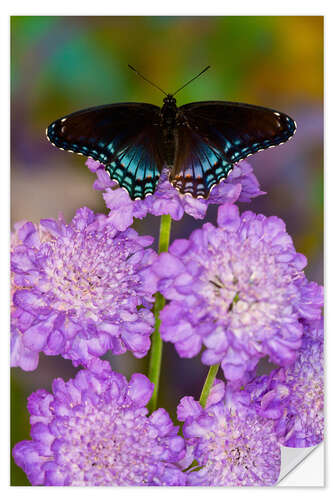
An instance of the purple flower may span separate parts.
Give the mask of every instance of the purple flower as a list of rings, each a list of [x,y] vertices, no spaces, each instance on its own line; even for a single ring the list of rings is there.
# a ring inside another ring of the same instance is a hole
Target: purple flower
[[[128,383],[124,376],[111,371],[107,362],[94,359],[89,370],[80,370],[75,378],[65,382],[60,378],[53,381],[53,394],[41,389],[32,394],[28,400],[28,409],[31,415],[31,440],[18,443],[13,450],[14,460],[25,472],[32,485],[61,486],[146,486],[185,485],[185,476],[176,463],[184,456],[184,439],[177,435],[178,428],[174,426],[167,412],[162,408],[157,410],[147,417],[148,411],[145,407],[153,392],[153,384],[142,374],[134,374]]]
[[[276,217],[267,217],[247,211],[240,216],[236,206],[227,204],[218,208],[218,228],[209,223],[203,225],[202,229],[195,230],[188,240],[182,239],[174,241],[168,252],[161,254],[153,265],[153,269],[159,279],[158,289],[170,302],[161,312],[161,334],[163,339],[174,343],[180,357],[193,357],[199,353],[203,344],[206,348],[202,355],[203,364],[211,365],[221,363],[226,378],[236,384],[247,382],[247,374],[253,370],[260,358],[268,355],[272,361],[281,366],[291,365],[302,342],[303,326],[299,319],[306,317],[313,319],[320,317],[323,300],[322,286],[307,281],[302,270],[306,264],[306,258],[295,251],[291,238],[286,232],[284,221]]]
[[[22,333],[13,321],[11,325],[10,352],[11,350],[11,367],[19,367],[25,371],[32,371],[36,369],[38,365],[39,357],[39,353],[32,350],[28,348],[24,345],[23,337]]]
[[[259,189],[259,183],[252,171],[251,165],[245,161],[235,165],[228,178],[214,187],[207,199],[196,199],[189,195],[184,195],[178,192],[168,181],[168,169],[163,170],[158,184],[155,193],[142,200],[132,201],[125,189],[115,189],[117,183],[111,180],[103,165],[96,161],[88,159],[86,163],[89,169],[97,175],[97,179],[94,184],[95,189],[105,191],[103,195],[107,206],[110,210],[110,216],[114,225],[121,231],[133,224],[133,217],[142,219],[149,213],[158,216],[169,214],[175,220],[180,220],[185,213],[197,219],[204,219],[209,204],[217,204],[232,203],[237,201],[248,202],[253,198],[266,193]]]
[[[13,280],[12,341],[12,365],[31,370],[36,368],[38,361],[38,353],[43,352],[48,355],[61,355],[77,364],[102,355],[110,349],[114,354],[121,354],[130,349],[136,357],[144,357],[149,349],[154,320],[152,312],[148,309],[153,301],[152,295],[156,290],[156,283],[150,267],[156,256],[154,250],[145,248],[153,242],[150,236],[140,236],[131,228],[120,234],[106,215],[95,215],[88,207],[79,210],[68,226],[63,220],[45,219],[38,225],[28,222],[16,225],[12,243],[11,261]]]
[[[324,426],[324,392],[323,319],[313,321],[304,322],[304,332],[303,341],[295,362],[292,366],[273,371],[270,375],[261,377],[247,386],[246,390],[250,395],[252,400],[260,409],[262,415],[275,421],[275,429],[281,444],[288,447],[308,447],[316,445],[323,440]]]
[[[183,432],[190,457],[197,462],[187,471],[187,485],[194,486],[269,486],[275,484],[280,472],[280,448],[273,427],[272,421],[261,416],[250,406],[245,394],[241,392],[232,392],[227,388],[224,398],[218,404],[209,405],[204,409],[191,397],[183,397],[177,409],[178,420],[184,421]]]

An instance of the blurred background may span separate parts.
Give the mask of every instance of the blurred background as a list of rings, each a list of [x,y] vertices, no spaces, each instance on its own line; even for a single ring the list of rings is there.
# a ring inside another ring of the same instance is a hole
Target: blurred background
[[[173,92],[207,65],[213,66],[207,73],[177,95],[177,105],[198,100],[230,100],[271,107],[288,114],[296,120],[298,127],[295,137],[285,144],[249,158],[262,188],[267,194],[239,208],[282,217],[298,251],[306,255],[309,263],[306,272],[309,279],[323,283],[323,18],[319,16],[155,17],[79,17],[13,16],[11,20],[11,204],[12,224],[24,218],[36,222],[41,218],[56,217],[60,210],[69,222],[77,209],[84,205],[96,211],[106,212],[101,193],[91,188],[95,177],[84,164],[85,158],[57,150],[45,138],[45,128],[55,119],[82,108],[114,102],[141,101],[161,105],[163,96],[128,69],[127,64],[132,64],[151,80],[167,91]],[[56,357],[41,356],[39,367],[35,372],[25,373],[18,368],[12,369],[11,398],[12,406],[11,433],[12,444],[29,437],[28,413],[26,409],[26,397],[39,387],[49,390],[54,377],[71,378],[76,371],[69,362]],[[183,395],[192,395],[198,399],[207,371],[198,359],[180,360],[171,345],[165,343],[159,405],[164,406],[174,419],[176,405]],[[106,356],[114,369],[128,376],[135,371],[147,372],[148,356],[141,361],[128,354],[121,356]],[[203,222],[185,216],[180,222],[173,222],[171,238],[186,237]],[[142,221],[135,221],[135,227],[140,233],[158,236],[159,219],[149,216]],[[12,462],[11,485],[29,485],[25,474]],[[216,207],[210,207],[206,220],[216,221]]]

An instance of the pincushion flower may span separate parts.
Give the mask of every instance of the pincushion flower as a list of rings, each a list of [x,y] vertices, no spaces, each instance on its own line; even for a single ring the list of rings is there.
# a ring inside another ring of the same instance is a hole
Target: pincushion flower
[[[111,371],[106,363],[96,359],[88,370],[81,370],[74,379],[65,382],[59,378],[52,383],[53,394],[41,389],[29,396],[28,404],[31,424],[31,440],[18,443],[13,450],[13,455],[16,462],[26,473],[32,485],[65,486],[152,486],[185,485],[185,476],[176,463],[184,456],[184,439],[177,435],[178,428],[174,426],[167,412],[160,408],[147,417],[148,411],[145,407],[152,394],[153,385],[143,374],[133,374],[128,384],[125,376]]]
[[[111,180],[103,165],[89,158],[86,163],[89,169],[97,175],[97,179],[94,184],[95,189],[105,191],[103,196],[107,206],[110,210],[110,216],[114,224],[120,231],[133,224],[133,217],[142,219],[149,213],[158,216],[169,214],[175,220],[180,220],[185,213],[197,219],[204,219],[209,204],[217,204],[232,203],[237,201],[248,202],[253,198],[266,193],[260,190],[258,181],[252,170],[251,166],[247,161],[242,161],[234,167],[226,179],[214,187],[207,199],[196,199],[189,195],[184,195],[178,192],[168,181],[168,168],[162,171],[156,190],[153,195],[147,197],[143,200],[132,201],[126,190],[118,188],[118,184]]]
[[[153,315],[149,308],[153,300],[152,295],[155,291],[155,282],[150,267],[156,256],[155,252],[148,248],[154,238],[147,236],[140,236],[131,228],[122,233],[117,231],[108,217],[102,214],[96,215],[86,207],[78,210],[70,225],[62,219],[41,219],[39,226],[29,222],[16,225],[12,244],[11,263],[13,280],[12,341],[12,365],[28,369],[36,368],[38,361],[38,353],[43,352],[48,355],[61,355],[72,360],[76,364],[83,363],[95,356],[101,356],[109,349],[117,355],[129,350],[137,357],[143,357],[148,352],[153,324]]]
[[[284,222],[276,217],[268,217],[248,211],[240,215],[237,206],[228,204],[218,207],[218,228],[209,223],[193,232],[188,240],[182,239],[173,242],[168,253],[162,253],[152,267],[159,280],[158,289],[170,302],[161,313],[161,334],[163,339],[174,343],[180,357],[196,357],[203,345],[207,348],[202,355],[202,362],[210,366],[220,363],[227,379],[237,384],[246,382],[247,373],[252,371],[260,358],[268,355],[271,360],[281,366],[288,366],[295,360],[297,349],[301,346],[303,327],[300,319],[305,317],[313,319],[320,317],[323,300],[322,287],[314,283],[309,283],[302,271],[306,264],[306,258],[295,251],[291,237],[287,234]]]
[[[280,448],[273,427],[272,421],[261,416],[250,405],[244,394],[238,393],[233,393],[227,388],[223,400],[216,404],[209,405],[204,409],[191,397],[183,397],[177,409],[178,420],[184,421],[183,432],[187,446],[191,451],[191,458],[198,462],[187,470],[187,485],[194,486],[270,486],[275,484],[279,476],[280,470]]]
[[[298,352],[295,363],[289,367],[275,370],[268,375],[263,376],[254,381],[246,387],[246,391],[250,394],[252,402],[260,408],[261,414],[275,421],[275,429],[280,441],[284,446],[297,448],[314,446],[323,440],[324,428],[324,364],[323,319],[313,321],[305,321],[304,326],[304,334],[301,348]]]

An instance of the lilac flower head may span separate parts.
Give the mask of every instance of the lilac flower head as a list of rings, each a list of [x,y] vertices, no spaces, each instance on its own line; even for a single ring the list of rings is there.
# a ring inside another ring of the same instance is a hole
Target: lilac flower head
[[[168,181],[168,169],[163,169],[156,190],[153,195],[147,197],[143,200],[132,201],[126,190],[115,188],[117,183],[111,180],[103,165],[89,158],[86,163],[89,169],[97,175],[97,179],[94,184],[95,189],[105,191],[104,198],[107,206],[110,210],[110,216],[114,224],[120,231],[133,224],[133,217],[142,219],[149,213],[158,216],[168,214],[175,220],[180,220],[185,213],[197,219],[204,219],[209,204],[217,204],[232,203],[237,201],[248,202],[253,198],[266,193],[259,189],[259,182],[253,173],[251,165],[245,161],[235,165],[227,179],[215,186],[207,199],[196,199],[189,195],[184,195],[178,192]]]
[[[145,407],[153,392],[153,384],[142,374],[134,374],[128,383],[125,377],[110,370],[107,363],[94,359],[89,370],[81,370],[74,379],[65,382],[61,379],[56,379],[53,383],[53,395],[44,390],[38,390],[29,397],[28,408],[31,415],[31,440],[18,443],[13,450],[13,455],[16,462],[25,472],[32,485],[59,486],[146,486],[185,485],[185,476],[176,464],[184,455],[184,439],[177,435],[178,428],[174,426],[167,412],[163,409],[158,409],[147,418],[148,411]]]
[[[280,448],[275,435],[272,421],[261,416],[248,403],[241,393],[232,393],[228,388],[223,400],[204,409],[190,397],[183,397],[179,405],[177,413],[179,420],[184,421],[183,432],[187,445],[192,451],[192,458],[198,462],[187,471],[187,484],[191,486],[269,486],[275,484],[280,472]]]
[[[156,256],[154,250],[145,248],[152,243],[152,238],[140,236],[131,228],[120,234],[106,215],[95,215],[88,207],[78,210],[72,222],[67,225],[63,220],[43,219],[38,226],[30,222],[16,225],[13,240],[11,260],[13,280],[12,345],[12,365],[32,370],[37,367],[39,351],[49,355],[61,355],[77,364],[84,363],[93,357],[102,355],[109,349],[117,355],[129,350],[137,357],[142,357],[148,352],[153,324],[153,313],[146,307],[151,305],[156,286],[150,267]]]
[[[301,348],[298,352],[296,360],[292,366],[273,371],[270,375],[261,377],[250,384],[246,388],[246,392],[250,394],[252,400],[260,409],[262,415],[275,421],[275,429],[281,444],[288,447],[308,447],[316,445],[323,440],[324,426],[324,388],[323,319],[305,322],[305,332]]]
[[[278,365],[287,366],[295,360],[296,352],[300,346],[303,329],[300,319],[305,317],[315,319],[319,317],[323,300],[322,287],[307,281],[302,270],[306,264],[306,258],[295,251],[291,238],[286,232],[284,221],[276,217],[267,217],[247,211],[240,216],[236,205],[224,205],[218,208],[218,228],[208,223],[203,225],[202,229],[195,230],[188,240],[182,239],[174,241],[168,252],[161,254],[153,265],[153,269],[159,279],[158,289],[170,302],[161,313],[161,335],[164,340],[173,342],[180,357],[192,357],[198,354],[203,344],[206,348],[202,355],[202,362],[209,365],[220,363],[227,379],[237,384],[247,382],[247,374],[254,369],[259,359],[267,355]]]

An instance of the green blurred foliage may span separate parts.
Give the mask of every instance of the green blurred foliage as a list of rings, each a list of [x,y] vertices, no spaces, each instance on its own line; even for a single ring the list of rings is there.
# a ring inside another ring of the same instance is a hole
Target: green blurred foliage
[[[11,419],[10,424],[11,428],[10,445],[12,449],[15,444],[20,441],[30,439],[28,422],[29,414],[26,405],[26,400],[24,392],[20,383],[13,376],[11,384],[10,403],[11,401]],[[30,484],[21,468],[17,467],[12,457],[10,466],[11,472],[11,485],[17,485],[26,486]]]

